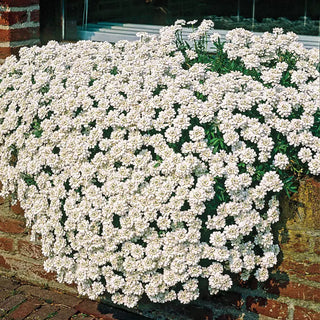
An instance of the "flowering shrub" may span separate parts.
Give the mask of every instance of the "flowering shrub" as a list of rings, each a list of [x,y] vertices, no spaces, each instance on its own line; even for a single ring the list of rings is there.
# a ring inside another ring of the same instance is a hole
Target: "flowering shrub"
[[[222,44],[217,34],[210,35],[217,52],[213,56],[206,52],[212,22],[205,21],[190,36],[191,46],[180,38],[183,20],[161,30],[159,37],[140,33],[140,41],[133,42],[121,41],[116,44],[85,42],[61,45],[53,41],[42,47],[25,48],[20,51],[21,58],[10,57],[0,69],[0,180],[3,184],[2,196],[14,195],[20,202],[35,239],[40,234],[46,270],[58,272],[58,281],[77,282],[79,293],[94,298],[106,292],[112,294],[113,302],[134,307],[144,293],[154,302],[177,300],[187,303],[199,297],[199,279],[206,279],[211,293],[215,294],[232,286],[234,274],[239,274],[244,281],[252,274],[260,281],[268,279],[268,269],[276,264],[279,247],[273,243],[272,225],[279,217],[278,193],[284,188],[287,193],[295,191],[294,177],[304,173],[320,175],[320,143],[319,50],[305,50],[293,33],[283,34],[279,28],[260,37],[240,28],[228,32],[226,44]]]

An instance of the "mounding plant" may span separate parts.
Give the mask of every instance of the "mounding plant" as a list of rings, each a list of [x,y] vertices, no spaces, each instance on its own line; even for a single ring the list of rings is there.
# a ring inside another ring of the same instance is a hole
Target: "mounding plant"
[[[3,184],[1,195],[18,199],[24,209],[28,225],[32,227],[32,239],[41,239],[46,271],[56,271],[60,282],[77,283],[79,292],[93,299],[108,291],[115,303],[134,307],[144,294],[153,302],[164,302],[178,299],[182,303],[187,303],[199,297],[199,279],[206,281],[211,294],[230,289],[235,274],[246,280],[252,275],[262,282],[268,279],[268,269],[276,264],[279,251],[272,234],[272,225],[279,220],[279,192],[284,189],[289,195],[296,190],[295,180],[304,174],[320,175],[320,136],[319,49],[306,50],[294,33],[285,34],[279,29],[257,36],[243,29],[229,31],[225,43],[221,42],[218,34],[212,33],[213,21],[205,20],[189,35],[189,43],[183,40],[181,34],[185,21],[179,20],[172,26],[163,28],[158,37],[142,33],[138,42],[120,41],[114,44],[85,41],[69,44],[50,42],[45,46],[20,49],[20,58],[9,57],[0,69],[0,180]],[[214,54],[206,52],[209,47],[214,47]]]

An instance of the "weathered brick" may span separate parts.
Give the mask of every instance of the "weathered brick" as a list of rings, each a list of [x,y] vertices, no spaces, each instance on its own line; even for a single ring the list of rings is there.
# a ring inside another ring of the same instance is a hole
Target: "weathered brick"
[[[0,217],[0,231],[8,233],[16,234],[20,234],[25,232],[25,222],[23,221],[12,219],[5,217]]]
[[[11,268],[11,267],[7,262],[4,256],[0,255],[0,267],[4,268],[8,270],[12,269]]]
[[[73,308],[67,307],[69,308],[63,308],[58,311],[56,315],[49,319],[54,320],[63,320],[71,318],[77,311]],[[71,319],[73,320],[73,318]]]
[[[0,292],[0,303],[7,298],[12,295],[12,291],[7,290],[5,289],[1,289]]]
[[[0,278],[0,288],[2,289],[11,290],[15,290],[20,284],[14,280],[12,279],[1,277]]]
[[[267,282],[265,286],[265,290],[269,293],[284,296],[291,298],[309,301],[320,302],[320,289],[315,287],[305,285],[305,284],[296,283],[290,282],[285,284],[280,281],[276,281],[272,279]]]
[[[304,252],[308,252],[310,248],[310,237],[309,237],[302,232],[298,232],[290,230],[289,229],[288,236],[288,240],[287,238],[285,243],[280,243],[280,246],[283,251],[290,251],[302,253]]]
[[[29,299],[21,304],[18,308],[11,313],[10,314],[10,319],[18,320],[22,320],[29,315],[35,310],[41,306],[42,304],[42,302],[40,300],[36,299]]]
[[[316,273],[320,274],[320,264],[312,263],[311,263],[308,261],[306,261],[307,265],[306,272],[310,274],[316,274]]]
[[[13,251],[13,239],[8,238],[4,237],[0,237],[0,250],[9,251]]]
[[[255,312],[255,313],[264,315],[277,319],[283,319],[283,320],[287,319],[288,313],[288,307],[286,304],[273,300],[266,299],[261,297],[256,297],[248,296],[246,302],[246,306],[249,311]]]
[[[18,200],[17,203],[13,205],[10,206],[11,210],[15,213],[19,215],[23,215],[24,214],[24,210],[21,208],[20,203]]]
[[[91,316],[80,313],[75,315],[72,318],[72,320],[88,320],[97,319],[92,317]]]
[[[3,11],[5,12],[0,12],[0,25],[10,26],[19,23],[23,23],[27,21],[28,17],[27,11],[16,11],[18,12],[10,11]]]
[[[294,320],[319,320],[320,318],[320,312],[316,312],[316,311],[305,308],[299,306],[295,306],[294,313]]]
[[[31,10],[30,17],[30,21],[35,22],[40,22],[40,11],[38,10],[33,10],[32,12]]]
[[[1,4],[4,6],[13,7],[27,7],[31,5],[35,5],[40,3],[38,2],[41,0],[1,0]]]
[[[41,278],[47,281],[47,280],[52,281],[56,280],[56,273],[50,272],[46,272],[43,267],[43,259],[34,259],[32,263],[26,256],[21,255],[12,255],[4,257],[0,255],[0,266],[7,268],[5,269],[10,269],[19,273],[19,275],[25,278],[30,279]]]
[[[320,255],[320,237],[319,237],[315,239],[315,247],[314,252],[319,255]]]
[[[287,228],[297,229],[302,227],[304,228],[320,230],[319,207],[320,191],[320,181],[314,178],[306,178],[308,179],[301,180],[298,191],[290,200],[284,200],[281,202],[282,210],[282,218],[286,220],[286,224]]]
[[[0,29],[0,39],[5,42],[8,41],[22,41],[31,39],[35,39],[39,38],[39,27],[28,27],[28,28],[8,29]]]
[[[0,310],[3,311],[8,312],[8,311],[22,303],[26,298],[26,297],[20,294],[16,295],[14,295],[9,297],[5,300],[0,303]]]
[[[32,312],[32,313],[24,319],[29,320],[43,320],[47,318],[52,314],[53,314],[58,311],[58,307],[54,305],[46,304]]]
[[[306,274],[306,278],[313,281],[320,282],[320,263],[313,263],[305,262],[307,263],[307,267],[305,272]]]
[[[53,272],[47,272],[44,270],[42,265],[40,266],[36,265],[33,269],[34,274],[39,277],[43,279],[51,281],[55,281],[57,278],[57,274]]]
[[[278,268],[278,270],[289,274],[293,274],[299,277],[304,279],[313,281],[320,282],[320,264],[310,263],[310,261],[298,262],[287,259],[284,259]]]
[[[34,244],[28,241],[22,240],[21,239],[18,243],[18,249],[19,253],[25,256],[27,256],[34,259],[43,259],[42,250],[41,251],[41,246]]]
[[[76,297],[58,292],[52,291],[29,285],[23,285],[17,289],[17,291],[26,295],[37,297],[44,300],[53,301],[58,304],[60,304],[66,306],[73,307],[79,304],[79,303],[83,300]]]
[[[283,272],[288,272],[292,274],[297,274],[300,276],[304,274],[306,269],[305,263],[293,261],[288,259],[284,259],[281,263],[278,269]]]
[[[19,275],[24,277],[25,278],[33,278],[33,279],[37,278],[41,278],[45,280],[50,280],[48,281],[56,280],[56,274],[54,273],[47,273],[43,268],[42,261],[40,260],[34,260],[34,263],[31,262],[27,260],[22,256],[14,255],[16,256],[6,256],[4,262],[6,263],[7,269],[10,269],[19,273]],[[0,267],[1,265],[1,254],[0,256]]]

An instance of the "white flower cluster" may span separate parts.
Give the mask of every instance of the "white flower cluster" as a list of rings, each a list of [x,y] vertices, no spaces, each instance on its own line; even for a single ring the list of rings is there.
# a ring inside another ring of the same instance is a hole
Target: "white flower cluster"
[[[163,30],[159,37],[144,35],[136,42],[121,41],[115,44],[87,42],[60,45],[54,41],[45,46],[21,49],[19,61],[13,57],[6,60],[0,71],[0,180],[3,184],[2,197],[15,192],[23,208],[34,237],[41,236],[43,254],[47,257],[45,267],[47,271],[57,271],[59,281],[77,282],[79,293],[94,298],[106,292],[112,294],[113,301],[133,308],[145,293],[152,302],[164,302],[177,299],[185,304],[199,297],[198,278],[207,278],[212,295],[232,286],[232,274],[240,274],[243,280],[253,274],[261,282],[268,278],[268,268],[274,266],[279,249],[274,243],[271,227],[278,220],[279,204],[276,195],[284,186],[276,170],[289,166],[289,158],[280,152],[274,153],[274,134],[281,134],[290,146],[300,150],[297,156],[308,165],[311,174],[320,175],[320,139],[312,134],[315,113],[319,111],[319,74],[316,68],[320,57],[315,50],[307,50],[299,46],[292,35],[284,35],[278,32],[257,37],[238,29],[230,32],[225,49],[231,59],[242,58],[246,66],[260,67],[262,82],[238,71],[222,74],[206,70],[206,65],[197,62],[189,69],[184,68],[185,56],[175,47],[174,35],[180,24]],[[298,60],[295,71],[291,75],[294,86],[286,87],[280,83],[286,64],[277,60],[279,52],[287,50]],[[273,162],[273,169],[265,173],[259,181],[255,180],[257,164]],[[216,149],[208,142],[221,134],[225,148]],[[290,111],[301,109],[301,117],[293,118]],[[225,190],[226,199],[217,199],[221,188]],[[272,69],[265,69],[266,62],[274,62]],[[205,22],[202,29],[211,28],[212,24]]]

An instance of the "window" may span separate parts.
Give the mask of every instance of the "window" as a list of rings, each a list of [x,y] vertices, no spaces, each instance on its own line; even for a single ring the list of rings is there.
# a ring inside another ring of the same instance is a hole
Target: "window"
[[[65,0],[66,37],[73,38],[114,41],[125,39],[131,40],[136,39],[135,34],[139,31],[157,32],[161,26],[172,24],[177,19],[195,20],[212,19],[215,23],[215,29],[228,30],[238,27],[242,27],[255,32],[271,31],[275,27],[281,27],[286,31],[292,31],[301,35],[317,36],[320,32],[320,2],[316,0],[223,0],[102,0]],[[76,25],[78,29],[75,31]]]

